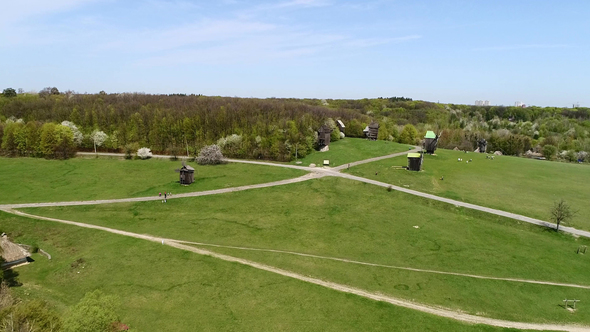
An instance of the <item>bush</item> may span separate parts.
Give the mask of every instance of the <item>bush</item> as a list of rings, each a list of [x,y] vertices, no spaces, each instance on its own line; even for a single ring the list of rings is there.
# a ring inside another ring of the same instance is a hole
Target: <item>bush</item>
[[[113,323],[118,321],[117,311],[119,302],[116,297],[103,294],[101,291],[97,290],[86,294],[82,300],[70,311],[64,322],[63,330],[67,332],[86,332],[112,331]]]
[[[60,317],[54,309],[49,307],[47,303],[39,300],[34,300],[17,303],[3,310],[4,317],[1,324],[7,329],[1,331],[35,331],[42,332],[59,331],[62,323]]]
[[[557,147],[553,145],[549,144],[544,146],[543,145],[542,152],[543,156],[549,160],[555,159],[554,158],[557,153]]]
[[[132,159],[133,157],[133,152],[138,150],[139,149],[139,145],[138,144],[134,142],[135,143],[130,143],[125,145],[124,147],[125,159]]]
[[[399,137],[399,143],[406,144],[416,144],[417,136],[417,131],[415,127],[411,124],[406,124],[408,125],[405,125]]]
[[[144,147],[139,149],[138,148],[136,155],[143,160],[147,159],[152,157],[152,153],[150,149],[146,147]]]
[[[224,158],[218,145],[212,144],[214,145],[209,145],[202,148],[199,153],[198,157],[196,159],[198,164],[203,165],[213,165],[222,163]]]

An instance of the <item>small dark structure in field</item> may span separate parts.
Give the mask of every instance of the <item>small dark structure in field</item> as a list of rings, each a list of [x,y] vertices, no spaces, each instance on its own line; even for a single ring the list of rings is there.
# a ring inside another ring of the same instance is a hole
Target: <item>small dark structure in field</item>
[[[2,250],[2,257],[4,261],[1,266],[2,269],[6,269],[17,265],[29,262],[29,258],[30,256],[29,252],[20,246],[14,243],[9,240],[6,234],[2,234],[0,241],[0,246]]]
[[[340,120],[337,120],[336,123],[338,128],[340,132],[345,133],[345,127],[344,123]]]
[[[480,153],[486,153],[487,147],[487,141],[483,138],[478,141],[478,148]]]
[[[366,127],[363,132],[364,132],[367,138],[368,139],[373,140],[377,140],[378,137],[379,125],[377,122],[374,121]]]
[[[183,160],[183,164],[182,168],[175,170],[180,173],[180,181],[179,181],[181,185],[188,185],[193,183],[194,181],[194,174],[195,170],[193,167],[186,165],[184,161]]]
[[[422,164],[423,160],[423,153],[409,153],[407,154],[408,162],[408,170],[413,171],[421,171]]]
[[[332,131],[333,131],[331,127],[325,124],[323,126],[319,128],[318,133],[318,148],[321,149],[327,146],[329,146]]]
[[[436,135],[433,131],[427,131],[424,142],[424,148],[428,154],[433,154],[437,148],[438,140],[440,135]]]

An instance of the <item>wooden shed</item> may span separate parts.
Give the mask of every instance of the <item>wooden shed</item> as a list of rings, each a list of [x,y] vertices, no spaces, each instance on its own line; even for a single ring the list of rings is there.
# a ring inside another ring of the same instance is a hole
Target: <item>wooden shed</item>
[[[408,162],[408,170],[413,171],[421,171],[422,164],[423,160],[423,154],[421,153],[409,153],[407,154]]]
[[[374,121],[365,128],[364,132],[367,138],[368,139],[373,140],[377,140],[378,137],[379,125],[377,122]]]
[[[0,246],[2,250],[2,257],[4,262],[1,264],[1,268],[5,269],[14,266],[22,264],[28,263],[30,255],[29,252],[20,246],[14,243],[9,240],[6,234],[2,234],[0,241]]]
[[[182,168],[179,169],[180,177],[180,184],[183,185],[188,185],[193,183],[194,181],[194,174],[195,170],[193,167],[183,164]]]
[[[483,138],[479,140],[478,143],[479,152],[482,153],[486,153],[487,147],[487,141]]]
[[[337,120],[336,123],[338,128],[340,132],[345,133],[345,128],[346,128],[344,124],[341,120]]]
[[[424,148],[428,154],[433,154],[437,148],[437,147],[439,136],[437,135],[432,131],[427,131],[427,132],[424,138]]]
[[[318,148],[321,149],[325,147],[325,146],[329,146],[332,131],[333,131],[331,127],[325,124],[317,130],[318,136]]]

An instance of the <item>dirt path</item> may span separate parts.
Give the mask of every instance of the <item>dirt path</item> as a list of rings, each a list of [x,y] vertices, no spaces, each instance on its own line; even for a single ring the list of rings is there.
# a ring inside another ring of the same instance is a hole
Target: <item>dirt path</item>
[[[177,242],[174,240],[129,232],[100,226],[87,224],[65,220],[32,215],[9,209],[0,209],[6,212],[18,215],[25,217],[62,223],[87,228],[96,229],[112,233],[131,237],[164,244],[169,246],[203,255],[214,257],[225,261],[238,263],[262,270],[321,286],[338,291],[353,294],[370,299],[389,303],[395,305],[431,314],[460,321],[471,324],[482,324],[507,328],[538,330],[568,331],[573,332],[590,331],[590,327],[575,325],[544,324],[515,322],[477,316],[438,307],[429,306],[400,299],[389,296],[368,292],[364,290],[303,275],[247,260],[213,252]]]
[[[546,281],[535,280],[515,278],[495,277],[470,274],[442,271],[388,265],[352,260],[342,258],[309,254],[297,252],[272,249],[265,249],[245,247],[223,245],[177,240],[173,240],[174,242],[198,246],[222,248],[239,250],[275,253],[293,255],[312,258],[330,260],[353,264],[409,271],[435,274],[448,275],[471,278],[479,279],[503,281],[556,286],[573,288],[590,289],[590,285],[584,285]]]
[[[371,158],[363,160],[345,164],[337,167],[334,167],[333,170],[338,171],[340,171],[349,167],[351,167],[380,160],[392,158],[400,156],[407,155],[408,153],[412,153],[419,152],[421,149],[417,146],[415,146],[414,149],[402,152],[392,154],[378,157]]]
[[[402,187],[397,186],[382,182],[352,175],[344,173],[338,173],[340,177],[371,184],[387,188],[391,187],[394,190],[421,197],[446,203],[492,214],[536,225],[555,229],[556,225],[552,223],[545,221],[505,211],[495,209],[446,198],[433,195]],[[590,238],[590,231],[579,230],[571,227],[560,226],[560,231],[578,236],[581,236]]]
[[[307,171],[313,173],[317,176],[323,175],[339,177],[371,184],[387,188],[390,187],[394,190],[421,197],[471,209],[509,218],[520,221],[544,227],[556,229],[556,225],[546,221],[504,211],[437,196],[378,181],[339,172],[348,166],[348,164],[343,165],[333,168],[316,168],[268,162],[251,161],[245,160],[227,159],[228,162],[232,162],[253,164],[298,169]],[[157,200],[158,197],[139,198],[112,200],[77,202],[41,203],[31,204],[20,204],[24,207],[58,206],[100,204],[111,203],[140,201]],[[561,225],[560,230],[565,233],[590,238],[590,232]],[[370,162],[398,156],[417,150],[417,149],[412,150],[350,163],[353,166]],[[186,194],[178,195],[174,198],[183,197],[191,197],[228,192],[232,191],[231,188],[203,192]],[[301,177],[294,181],[287,180],[269,183],[271,184],[267,186],[272,186],[291,183],[301,182],[303,177]],[[253,186],[236,187],[234,191],[266,187],[263,185],[251,185]],[[118,157],[123,157],[123,154],[109,153],[99,153],[99,155]],[[18,208],[19,204],[5,205],[0,205],[0,208]],[[171,156],[156,155],[155,158],[168,158]],[[94,153],[86,153],[80,152],[79,155],[94,155]]]
[[[206,191],[177,194],[168,197],[167,199],[172,199],[203,196],[242,191],[246,190],[270,187],[296,183],[322,177],[324,175],[320,173],[310,173],[300,177],[272,182],[228,188],[211,190]],[[146,197],[142,197],[119,199],[96,200],[84,201],[74,201],[56,202],[34,203],[8,204],[0,204],[0,210],[36,207],[74,206],[87,205],[92,205],[118,203],[134,202],[155,201],[161,201],[163,197],[155,196],[150,196]]]

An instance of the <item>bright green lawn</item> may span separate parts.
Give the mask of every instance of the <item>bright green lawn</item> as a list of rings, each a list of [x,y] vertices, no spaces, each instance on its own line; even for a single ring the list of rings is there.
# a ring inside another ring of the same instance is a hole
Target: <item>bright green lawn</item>
[[[408,150],[411,146],[403,144],[380,140],[376,141],[372,141],[358,138],[346,138],[332,143],[331,142],[329,151],[325,152],[321,152],[315,151],[304,158],[299,159],[302,163],[302,165],[307,166],[312,163],[321,166],[324,160],[329,160],[332,167],[341,165],[352,162],[371,158],[391,154]],[[291,163],[295,164],[295,160]]]
[[[223,188],[275,181],[305,175],[304,171],[275,167],[233,163],[213,166],[200,166],[193,163],[188,164],[196,168],[195,183],[189,186],[182,186],[178,183],[179,174],[173,171],[182,166],[180,161],[175,162],[155,159],[145,160],[130,160],[95,158],[77,158],[64,161],[33,158],[0,158],[0,203],[19,203],[78,200],[109,199],[158,195],[159,192],[179,193]]]
[[[523,278],[590,285],[587,272],[590,256],[575,254],[579,245],[590,245],[589,239],[578,239],[543,228],[440,203],[362,183],[336,178],[323,178],[298,184],[221,195],[172,200],[167,204],[149,202],[95,206],[25,209],[31,213],[102,225],[134,232],[186,240],[230,245],[287,250],[392,265],[502,277]],[[480,280],[355,266],[312,259],[303,259],[287,256],[232,252],[305,273],[405,298],[505,319],[533,321],[576,322],[590,323],[590,306],[581,307],[574,316],[558,306],[563,298],[574,298],[590,303],[590,291],[552,286],[539,286]]]
[[[506,156],[496,156],[494,160],[487,160],[485,154],[465,153],[457,151],[439,149],[435,156],[425,155],[423,172],[411,172],[390,167],[396,165],[407,165],[407,157],[399,157],[357,166],[347,171],[352,174],[377,180],[449,198],[525,215],[548,221],[550,208],[556,200],[563,198],[579,212],[572,222],[567,226],[590,230],[590,202],[590,168],[586,165],[552,162]],[[462,158],[464,162],[458,162],[457,158]],[[466,163],[471,158],[473,163]],[[444,180],[439,179],[444,176]]]
[[[87,292],[98,289],[108,294],[117,295],[121,301],[120,317],[135,331],[466,331],[509,331],[505,329],[470,325],[342,293],[234,263],[230,263],[154,243],[99,231],[17,217],[0,212],[1,229],[14,235],[19,242],[36,243],[53,255],[51,262],[38,254],[33,255],[34,263],[16,269],[23,286],[12,289],[21,297],[26,299],[43,298],[62,311],[74,304]],[[75,267],[71,264],[81,258],[85,262]]]

